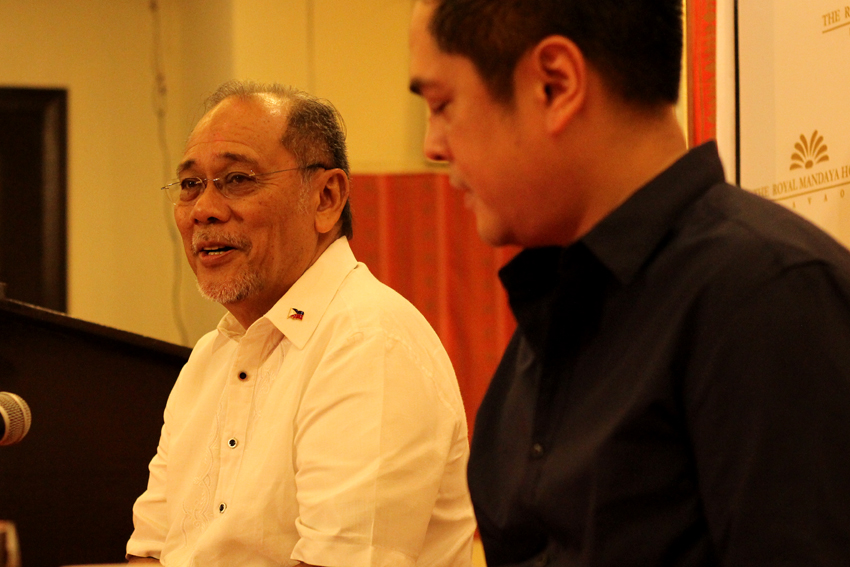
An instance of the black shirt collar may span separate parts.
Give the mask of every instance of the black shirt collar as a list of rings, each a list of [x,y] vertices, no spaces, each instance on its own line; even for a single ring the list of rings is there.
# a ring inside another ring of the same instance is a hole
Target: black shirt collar
[[[510,294],[535,295],[552,288],[560,273],[573,262],[576,256],[584,256],[583,247],[597,258],[622,284],[631,281],[685,209],[712,186],[725,180],[715,141],[710,141],[690,151],[662,173],[639,190],[601,221],[587,234],[577,242],[567,248],[553,247],[526,249],[500,270],[499,275]]]
[[[712,186],[724,181],[724,172],[719,159],[715,142],[711,141],[691,150],[666,170],[639,190],[601,221],[581,240],[597,258],[623,284],[629,283],[643,266],[682,213]]]
[[[524,250],[499,271],[499,276],[507,292],[511,308],[524,335],[536,351],[545,352],[547,343],[558,340],[565,341],[566,337],[556,337],[550,332],[553,319],[572,321],[577,332],[594,317],[593,306],[598,305],[597,296],[605,294],[607,286],[613,284],[612,276],[621,286],[630,283],[644,266],[686,209],[712,186],[724,180],[724,174],[714,141],[690,151],[669,168],[636,192],[578,241],[567,247],[547,247]]]

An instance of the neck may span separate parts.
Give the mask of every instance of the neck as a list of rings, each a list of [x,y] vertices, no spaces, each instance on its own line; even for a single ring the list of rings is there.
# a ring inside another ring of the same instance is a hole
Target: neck
[[[582,186],[589,188],[584,215],[570,241],[577,240],[637,191],[668,168],[687,152],[687,146],[685,138],[671,105],[652,111],[637,110],[620,105],[618,109],[605,115],[605,120],[596,122],[593,132],[585,139],[590,141],[583,156],[588,162],[580,174]]]

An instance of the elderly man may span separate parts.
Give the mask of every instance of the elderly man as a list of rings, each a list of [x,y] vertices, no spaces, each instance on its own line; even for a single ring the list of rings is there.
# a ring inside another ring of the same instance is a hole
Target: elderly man
[[[354,257],[347,242],[351,235],[348,164],[341,122],[332,105],[296,90],[275,86],[233,83],[222,86],[208,101],[208,111],[193,130],[178,169],[179,181],[167,186],[188,259],[203,294],[229,310],[216,330],[199,340],[167,403],[159,448],[150,465],[150,484],[133,509],[135,529],[126,549],[131,561],[148,560],[171,566],[298,565],[336,566],[469,565],[474,522],[465,481],[468,447],[464,411],[450,361],[431,327],[410,303],[378,281]]]
[[[431,109],[424,150],[429,158],[448,161],[452,183],[464,192],[482,238],[495,245],[516,244],[525,248],[500,274],[519,324],[477,415],[468,478],[488,565],[677,566],[850,565],[850,254],[828,236],[793,213],[726,183],[714,143],[688,150],[673,110],[678,94],[682,48],[682,0],[418,0],[411,24],[411,87]]]

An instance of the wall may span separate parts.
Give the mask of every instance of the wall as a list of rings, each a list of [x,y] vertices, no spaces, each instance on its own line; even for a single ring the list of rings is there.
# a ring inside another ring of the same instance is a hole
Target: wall
[[[423,103],[407,92],[407,29],[412,0],[108,0],[0,0],[0,86],[57,87],[69,90],[69,158],[68,209],[69,313],[76,317],[189,346],[216,324],[224,309],[199,298],[172,224],[171,207],[157,189],[171,178],[188,132],[202,113],[202,100],[222,82],[236,77],[293,84],[333,101],[346,119],[356,201],[356,173],[408,172],[426,169],[421,153],[425,111]],[[156,109],[163,109],[162,135]]]
[[[159,308],[167,301],[170,280],[168,256],[163,259],[161,252],[169,248],[164,226],[166,211],[157,190],[161,180],[157,130],[152,103],[152,24],[146,2],[97,0],[86,2],[55,0],[0,0],[0,82],[3,86],[54,87],[69,89],[68,212],[69,312],[78,317],[163,338],[175,338],[168,309]]]
[[[69,312],[72,316],[174,342],[190,344],[215,325],[224,310],[199,298],[172,227],[171,207],[157,189],[170,179],[192,125],[201,116],[201,102],[219,83],[235,77],[292,84],[334,101],[346,118],[353,172],[409,171],[424,168],[420,147],[424,122],[424,106],[407,91],[407,25],[410,0],[158,0],[0,0],[0,86],[66,88],[69,92],[68,240],[69,252]],[[165,110],[162,137],[157,118],[157,108]],[[165,91],[158,89],[157,76],[164,77]]]

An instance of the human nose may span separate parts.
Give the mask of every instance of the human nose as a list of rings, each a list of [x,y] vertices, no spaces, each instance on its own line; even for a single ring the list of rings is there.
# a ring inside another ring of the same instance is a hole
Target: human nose
[[[429,160],[436,161],[449,161],[449,154],[443,130],[441,126],[435,124],[433,118],[427,122],[424,143],[424,154]]]
[[[225,222],[230,219],[231,211],[228,201],[221,192],[221,182],[217,179],[205,180],[205,186],[192,205],[192,217],[194,222],[198,224],[211,224]]]

